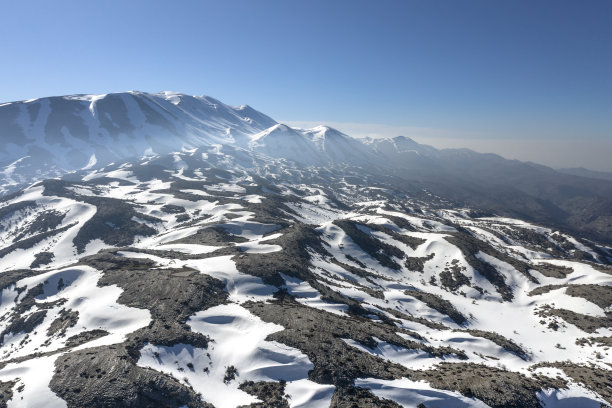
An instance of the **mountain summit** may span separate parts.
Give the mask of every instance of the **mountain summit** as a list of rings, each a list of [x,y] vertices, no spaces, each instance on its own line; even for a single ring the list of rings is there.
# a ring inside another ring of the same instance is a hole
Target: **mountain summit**
[[[25,181],[36,175],[59,175],[65,172],[87,167],[102,166],[111,162],[152,152],[160,154],[187,148],[246,141],[250,135],[277,124],[274,120],[247,106],[232,107],[208,96],[197,97],[171,92],[151,94],[140,92],[127,92],[101,95],[77,95],[43,98],[0,105],[0,126],[3,142],[0,146],[0,167],[11,175],[14,182]]]

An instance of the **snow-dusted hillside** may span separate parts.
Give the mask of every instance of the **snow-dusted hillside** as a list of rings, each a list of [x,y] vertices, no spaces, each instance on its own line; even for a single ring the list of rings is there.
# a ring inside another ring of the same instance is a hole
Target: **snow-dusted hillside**
[[[196,97],[174,92],[150,94],[139,91],[99,95],[71,95],[0,104],[0,192],[9,192],[38,179],[57,177],[76,170],[99,168],[108,164],[145,155],[161,154],[200,147],[224,145],[255,152],[274,158],[282,158],[306,165],[318,165],[334,163],[360,163],[378,160],[374,152],[359,141],[328,127],[321,126],[311,129],[294,129],[282,124],[246,105],[234,107],[207,96]]]
[[[181,148],[197,147],[209,145],[245,142],[249,136],[277,124],[274,120],[248,106],[233,107],[207,96],[197,97],[171,92],[152,94],[140,92],[126,92],[106,95],[78,95],[44,98],[0,105],[0,130],[2,138],[0,145],[0,168],[4,168],[4,185],[13,184],[46,174],[51,176],[82,168],[90,168],[131,157],[139,157],[145,154],[171,152]]]
[[[298,167],[285,157],[273,160],[264,148],[267,139],[290,137],[314,141],[332,156],[345,137],[323,129],[302,132],[279,126],[249,138],[246,148],[213,146],[79,171],[64,178],[38,182],[0,201],[0,336],[0,405],[11,407],[238,407],[597,407],[611,405],[612,283],[612,248],[515,218],[505,218],[460,207],[427,191],[416,190],[402,180],[355,167],[322,166]]]

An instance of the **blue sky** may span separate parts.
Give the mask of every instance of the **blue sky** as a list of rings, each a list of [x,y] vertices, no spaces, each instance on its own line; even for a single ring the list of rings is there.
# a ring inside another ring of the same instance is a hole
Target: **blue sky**
[[[509,1],[472,0],[370,1],[156,1],[0,0],[0,101],[75,93],[103,93],[136,89],[153,92],[164,90],[211,95],[229,104],[249,104],[277,119],[295,124],[330,123],[355,135],[392,135],[399,132],[436,146],[466,146],[481,150],[495,151],[505,156],[540,161],[554,166],[571,165],[571,150],[554,155],[541,151],[551,144],[588,146],[612,152],[612,1],[517,0]],[[612,171],[612,160],[596,159],[584,152],[587,167]]]

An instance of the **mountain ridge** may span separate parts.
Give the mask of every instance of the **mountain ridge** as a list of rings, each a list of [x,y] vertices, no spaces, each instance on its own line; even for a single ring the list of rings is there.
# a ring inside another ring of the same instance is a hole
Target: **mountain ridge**
[[[463,205],[476,207],[503,215],[522,217],[534,222],[544,223],[598,240],[612,243],[612,181],[599,178],[587,178],[561,173],[545,166],[504,159],[498,155],[477,153],[468,149],[436,149],[401,136],[384,139],[355,139],[335,129],[323,126],[307,129],[291,128],[246,105],[229,106],[210,96],[197,97],[166,91],[154,94],[132,92],[98,95],[78,95],[46,98],[0,105],[0,126],[5,142],[0,148],[0,185],[3,193],[14,191],[36,180],[60,176],[83,168],[96,169],[113,162],[155,153],[162,154],[200,147],[225,146],[240,154],[252,151],[268,157],[293,161],[300,167],[314,166],[367,168],[383,177],[397,177],[418,190],[427,190]]]

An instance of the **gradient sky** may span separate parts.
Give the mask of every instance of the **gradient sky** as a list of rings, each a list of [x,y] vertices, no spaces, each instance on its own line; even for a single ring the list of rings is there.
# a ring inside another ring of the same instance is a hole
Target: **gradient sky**
[[[514,0],[333,1],[329,0],[291,1],[164,1],[0,0],[0,102],[74,93],[104,93],[129,90],[156,91],[169,90],[214,96],[229,104],[249,104],[280,121],[296,124],[329,123],[353,135],[393,136],[400,133],[439,147],[464,146],[559,167],[581,166],[612,172],[612,79],[612,1]]]

